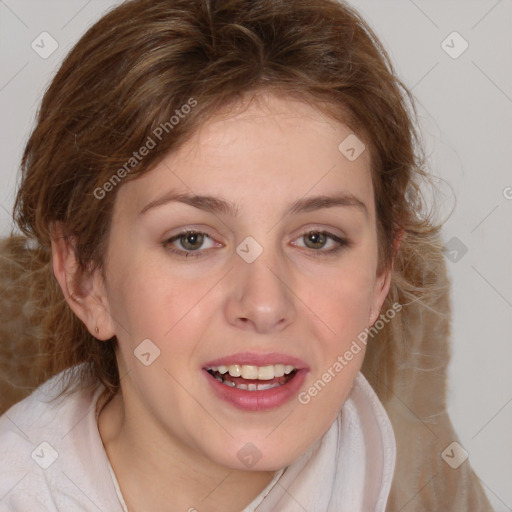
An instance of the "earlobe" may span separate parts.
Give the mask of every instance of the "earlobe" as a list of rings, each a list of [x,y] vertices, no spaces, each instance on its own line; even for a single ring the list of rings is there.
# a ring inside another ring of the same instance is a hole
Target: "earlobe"
[[[370,314],[369,324],[370,326],[374,324],[378,318],[383,304],[388,294],[390,287],[391,282],[392,268],[390,268],[379,275],[375,284],[373,302]]]
[[[66,300],[69,306],[85,325],[91,334],[97,338],[105,340],[112,338],[115,334],[115,326],[110,314],[108,300],[103,280],[98,268],[91,272],[83,271],[78,264],[75,251],[75,240],[72,236],[66,235],[61,223],[55,223],[52,227],[52,235],[51,239],[53,271]]]
[[[379,275],[377,277],[374,290],[374,298],[370,314],[370,326],[376,322],[379,316],[383,304],[389,292],[394,265],[399,248],[404,238],[405,233],[404,230],[400,230],[396,235],[394,240],[392,260],[390,266]]]

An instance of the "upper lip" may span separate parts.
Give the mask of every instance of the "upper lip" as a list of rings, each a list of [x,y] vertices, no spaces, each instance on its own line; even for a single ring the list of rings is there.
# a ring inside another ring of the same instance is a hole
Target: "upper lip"
[[[267,354],[246,352],[231,355],[210,361],[203,365],[203,368],[215,366],[246,365],[263,366],[281,364],[294,366],[297,369],[307,369],[308,367],[306,363],[299,358],[284,354],[278,353],[265,353]]]

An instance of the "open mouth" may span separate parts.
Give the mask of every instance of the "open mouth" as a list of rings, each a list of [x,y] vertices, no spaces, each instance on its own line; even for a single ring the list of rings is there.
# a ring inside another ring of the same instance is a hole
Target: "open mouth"
[[[228,387],[248,391],[264,391],[282,386],[294,378],[298,370],[294,366],[281,364],[261,366],[249,365],[239,365],[236,364],[227,366],[212,366],[204,368],[208,373],[219,382]]]

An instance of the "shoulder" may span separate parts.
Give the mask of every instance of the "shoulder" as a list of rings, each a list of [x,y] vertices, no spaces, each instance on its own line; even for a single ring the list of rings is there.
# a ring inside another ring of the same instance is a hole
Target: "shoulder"
[[[0,440],[5,453],[16,451],[20,446],[28,442],[32,442],[52,431],[62,433],[76,415],[91,403],[93,395],[80,391],[67,395],[61,395],[66,380],[72,377],[77,368],[72,368],[55,376],[44,383],[25,399],[15,404],[0,417]],[[0,463],[5,465],[5,457]]]
[[[65,383],[79,369],[75,367],[59,374],[43,384],[29,396],[6,411],[0,418],[0,450],[2,454],[0,461],[0,511],[45,510],[93,510],[106,503],[99,494],[109,481],[108,462],[97,427],[96,405],[103,388],[99,386],[92,391],[80,390],[70,394],[60,395]],[[84,506],[76,506],[84,500]],[[108,494],[109,488],[103,489]]]

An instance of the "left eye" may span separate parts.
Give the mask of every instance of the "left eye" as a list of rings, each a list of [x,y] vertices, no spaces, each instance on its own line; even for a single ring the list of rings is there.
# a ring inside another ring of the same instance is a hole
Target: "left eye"
[[[326,245],[326,242],[331,241],[331,247],[321,252],[329,252],[334,251],[343,246],[347,244],[346,240],[326,231],[318,231],[312,230],[306,233],[297,238],[305,240],[305,247],[312,249],[325,249]]]

